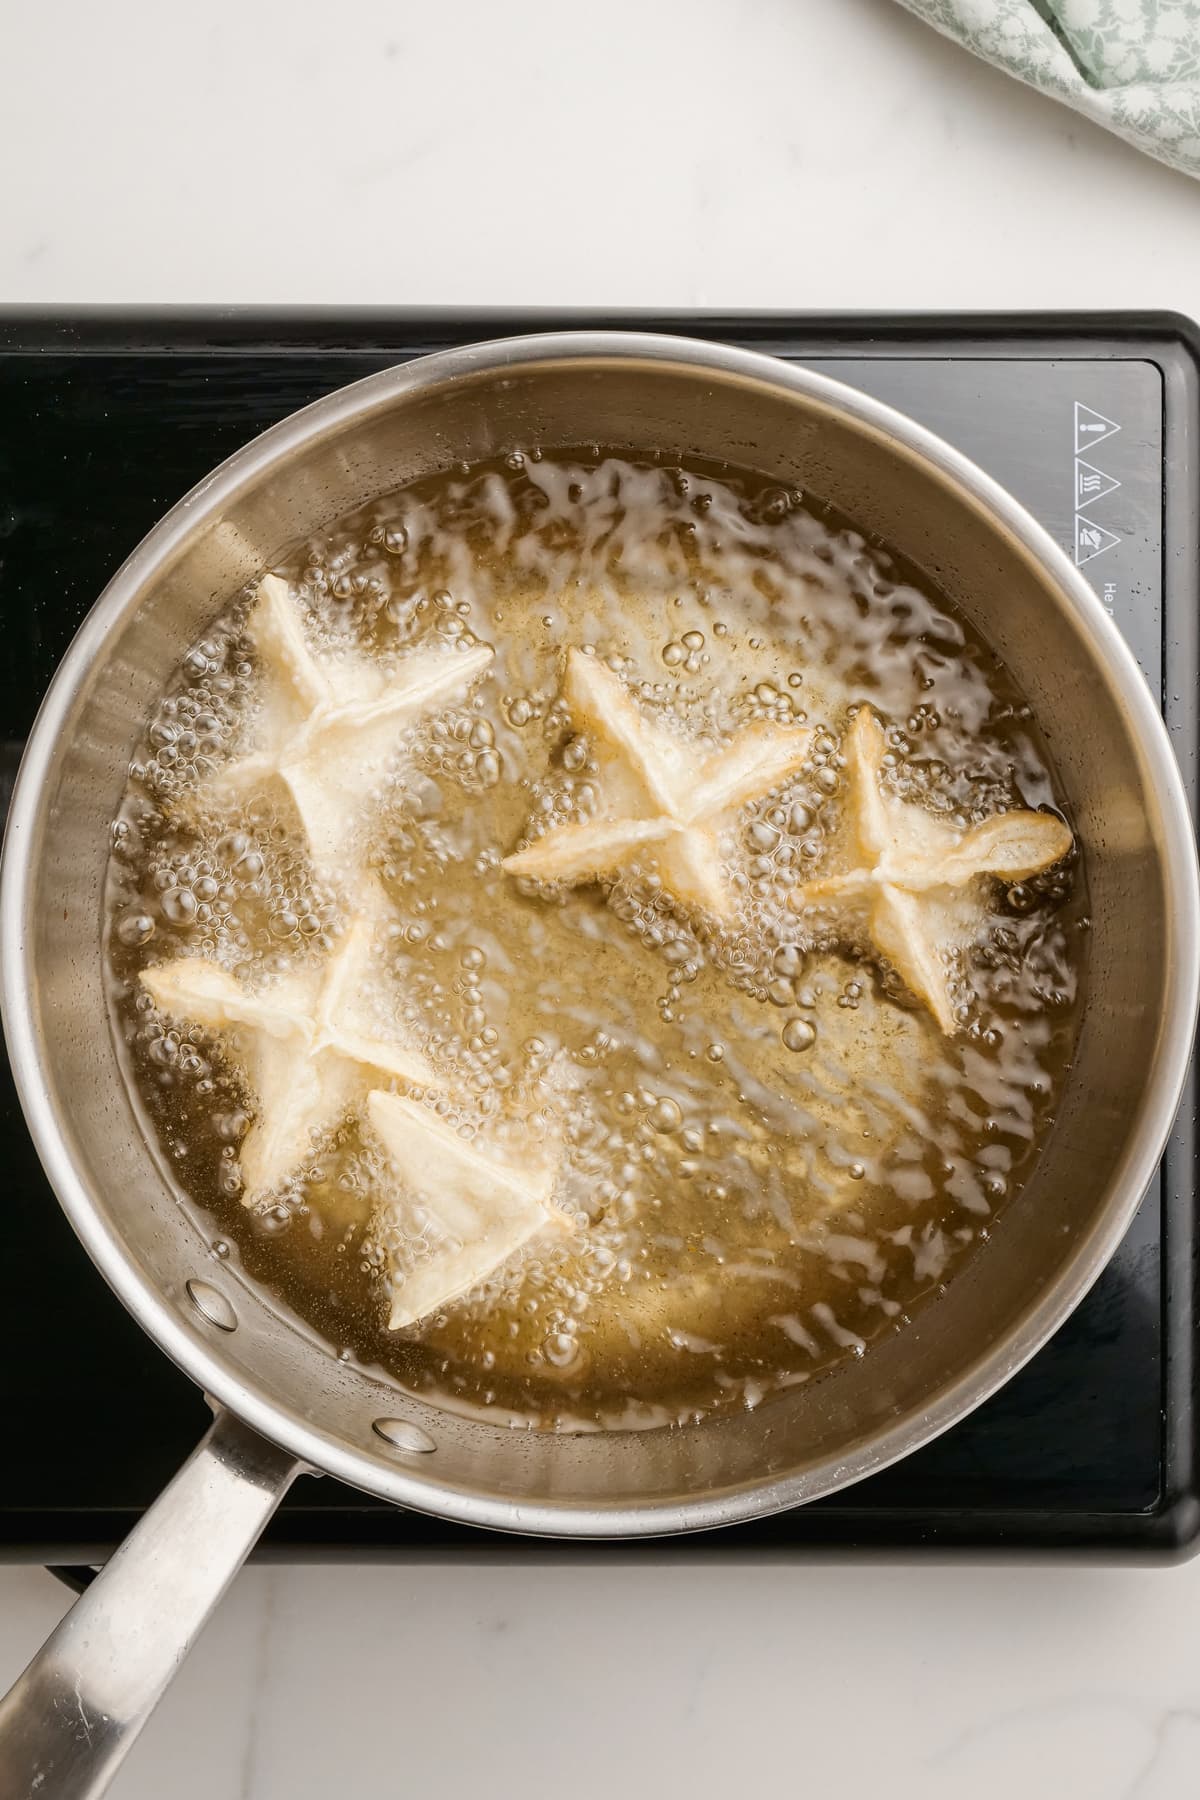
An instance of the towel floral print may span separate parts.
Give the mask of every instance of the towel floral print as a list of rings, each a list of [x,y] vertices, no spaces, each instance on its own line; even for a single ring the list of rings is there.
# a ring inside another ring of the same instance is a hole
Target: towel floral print
[[[1060,100],[1154,156],[1193,175],[1200,175],[1200,0],[900,0],[909,10],[938,30],[970,47],[987,61]]]

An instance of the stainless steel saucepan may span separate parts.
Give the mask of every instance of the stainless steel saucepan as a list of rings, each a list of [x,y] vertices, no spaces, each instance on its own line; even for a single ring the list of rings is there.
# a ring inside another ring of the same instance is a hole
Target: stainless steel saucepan
[[[208,1436],[0,1705],[0,1793],[54,1800],[100,1793],[236,1569],[298,1472],[325,1472],[394,1503],[501,1530],[598,1539],[711,1528],[806,1502],[878,1470],[957,1422],[1026,1361],[1077,1303],[1114,1251],[1159,1160],[1181,1093],[1196,1012],[1198,894],[1191,824],[1178,772],[1153,698],[1123,641],[1084,581],[1030,516],[976,467],[918,426],[858,392],[764,356],[666,337],[619,333],[532,337],[443,353],[366,379],[305,409],[235,454],[168,514],[117,574],[76,636],[42,707],[15,787],[4,855],[0,915],[4,1024],[25,1115],[59,1200],[98,1268],[149,1334],[210,1396],[216,1417]],[[825,1376],[749,1412],[678,1429],[577,1436],[526,1434],[441,1412],[337,1357],[210,1252],[201,1221],[184,1205],[139,1130],[117,1062],[105,1003],[101,919],[109,829],[139,725],[184,651],[235,592],[298,540],[372,498],[431,471],[516,446],[594,443],[746,464],[823,497],[927,571],[1004,657],[1048,735],[1086,860],[1092,915],[1089,985],[1080,1043],[1052,1136],[1027,1187],[1006,1211],[991,1243],[909,1327]]]

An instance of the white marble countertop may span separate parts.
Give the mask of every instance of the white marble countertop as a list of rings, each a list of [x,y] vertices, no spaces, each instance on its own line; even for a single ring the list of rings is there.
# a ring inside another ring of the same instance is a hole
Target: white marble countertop
[[[1153,306],[1200,313],[1200,187],[973,62],[884,0],[613,0],[594,10],[541,0],[431,7],[379,0],[175,8],[131,0],[121,8],[23,8],[8,20],[0,89],[0,299],[38,302],[470,303],[889,309]],[[1078,1793],[1092,1800],[1176,1800],[1195,1789],[1200,1752],[1200,1562],[1172,1571],[1002,1565],[629,1566],[539,1569],[515,1553],[509,1566],[254,1570],[241,1577],[113,1790],[124,1800],[322,1800],[346,1786],[367,1793],[644,1795],[814,1790],[996,1800]],[[39,1570],[0,1570],[0,1687],[13,1676],[65,1606],[66,1594]]]

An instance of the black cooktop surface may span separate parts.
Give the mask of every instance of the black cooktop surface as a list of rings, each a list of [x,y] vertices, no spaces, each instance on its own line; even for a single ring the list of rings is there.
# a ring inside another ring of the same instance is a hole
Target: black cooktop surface
[[[881,320],[762,316],[332,315],[48,316],[0,314],[0,715],[5,796],[38,701],[74,630],[118,564],[165,509],[216,463],[258,431],[332,388],[376,369],[448,344],[531,329],[629,324],[721,338],[809,364],[886,400],[957,444],[1025,502],[1082,569],[1127,637],[1163,709],[1194,798],[1198,673],[1196,448],[1200,338],[1187,322],[1162,315]],[[698,1538],[592,1549],[602,1555],[788,1554],[828,1546],[975,1545],[1179,1553],[1200,1533],[1193,1398],[1195,1181],[1191,1092],[1181,1127],[1118,1255],[1079,1311],[1024,1371],[972,1417],[918,1455],[841,1495],[780,1517]],[[76,1243],[40,1173],[5,1067],[0,1072],[0,1147],[8,1170],[0,1277],[0,1405],[6,1448],[0,1463],[0,1558],[83,1563],[105,1557],[204,1430],[204,1400],[131,1322]],[[259,1555],[381,1557],[440,1553],[575,1554],[581,1550],[496,1537],[394,1510],[328,1481],[301,1480],[268,1531]]]

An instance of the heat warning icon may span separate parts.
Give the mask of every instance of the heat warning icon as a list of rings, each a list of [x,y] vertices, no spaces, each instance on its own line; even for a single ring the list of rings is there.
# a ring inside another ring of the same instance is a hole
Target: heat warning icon
[[[1075,461],[1075,504],[1078,509],[1085,509],[1094,502],[1103,498],[1117,489],[1122,484],[1115,478],[1078,457]]]

